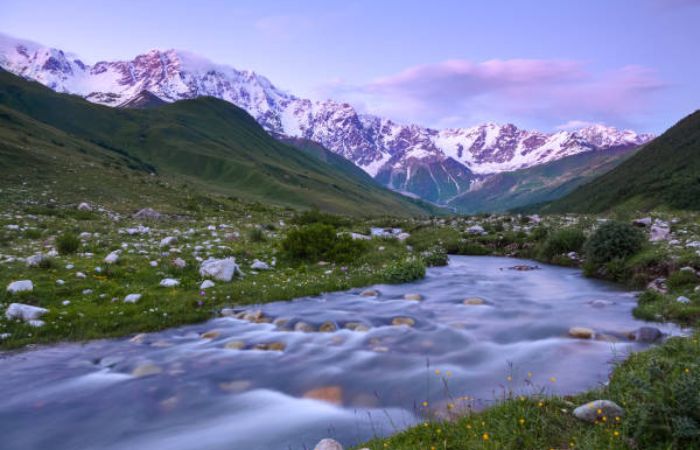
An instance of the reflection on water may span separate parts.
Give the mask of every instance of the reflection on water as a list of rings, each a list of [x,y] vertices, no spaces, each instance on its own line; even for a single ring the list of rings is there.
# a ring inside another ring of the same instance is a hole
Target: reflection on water
[[[506,269],[528,261],[491,257],[451,257],[449,267],[430,269],[424,281],[401,285],[372,287],[380,292],[378,297],[361,296],[361,289],[254,307],[276,323],[257,323],[228,317],[136,338],[56,346],[15,354],[0,360],[0,433],[3,449],[239,449],[254,450],[311,448],[321,437],[333,437],[346,444],[358,443],[375,435],[394,432],[418,421],[423,401],[438,409],[450,398],[465,396],[480,399],[478,406],[488,404],[507,388],[527,393],[542,387],[553,393],[569,393],[594,387],[606,379],[612,361],[645,346],[625,339],[626,333],[645,324],[630,317],[635,297],[610,284],[583,278],[578,270],[544,266],[540,270],[518,271]],[[600,339],[578,340],[566,336],[570,326],[593,328]],[[414,326],[391,326],[396,317],[414,319]],[[311,327],[317,331],[322,324],[329,332],[286,331]],[[420,294],[422,301],[403,299],[406,294]],[[679,332],[670,326],[656,325],[667,333]]]

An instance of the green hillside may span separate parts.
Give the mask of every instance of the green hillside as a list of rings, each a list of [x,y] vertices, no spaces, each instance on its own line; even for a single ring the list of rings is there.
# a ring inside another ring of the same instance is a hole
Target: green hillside
[[[463,193],[450,201],[448,205],[462,213],[499,212],[556,199],[568,193],[599,175],[612,169],[634,153],[635,149],[618,149],[605,151],[593,151],[571,156],[535,167],[494,175],[485,180],[479,189]]]
[[[568,195],[552,203],[542,207],[542,212],[601,212],[613,209],[641,209],[664,208],[692,210],[700,210],[700,111],[696,111],[679,122],[616,168],[580,187]]]
[[[37,83],[30,82],[5,72],[0,72],[0,166],[3,172],[2,185],[11,189],[25,182],[43,181],[63,185],[63,194],[106,204],[119,203],[126,196],[140,196],[138,187],[142,187],[145,195],[152,190],[153,200],[163,193],[158,188],[170,188],[175,196],[184,196],[187,189],[211,195],[232,196],[247,200],[297,208],[317,207],[328,211],[353,215],[379,215],[383,214],[416,215],[434,213],[433,207],[396,194],[341,167],[341,163],[328,164],[323,159],[273,139],[244,111],[229,103],[212,98],[198,98],[146,109],[115,109],[89,103],[79,97],[56,93]]]

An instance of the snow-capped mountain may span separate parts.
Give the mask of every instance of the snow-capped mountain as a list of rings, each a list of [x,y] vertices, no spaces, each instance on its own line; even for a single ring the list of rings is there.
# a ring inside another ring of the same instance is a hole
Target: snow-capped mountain
[[[168,102],[200,96],[213,96],[230,102],[244,109],[272,134],[316,141],[353,162],[379,181],[394,189],[413,193],[432,201],[442,202],[479,184],[475,182],[491,174],[530,167],[584,152],[638,146],[654,136],[598,125],[577,130],[552,133],[523,130],[511,124],[501,125],[490,123],[472,127],[436,130],[416,125],[399,124],[385,118],[360,114],[349,104],[330,100],[316,101],[300,98],[277,88],[266,78],[253,72],[216,64],[188,52],[152,50],[129,61],[99,62],[93,65],[86,64],[73,54],[0,34],[0,67],[15,74],[37,81],[57,91],[81,95],[90,101],[111,106],[129,106],[140,104],[146,92]]]

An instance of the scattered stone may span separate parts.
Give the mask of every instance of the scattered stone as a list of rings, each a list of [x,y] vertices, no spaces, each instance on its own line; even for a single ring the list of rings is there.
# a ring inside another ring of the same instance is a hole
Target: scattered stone
[[[123,301],[126,303],[134,303],[138,302],[141,299],[142,295],[143,294],[130,294],[126,296]]]
[[[412,327],[415,325],[415,321],[413,318],[407,317],[396,317],[392,319],[392,325],[397,326],[405,326]]]
[[[162,218],[162,215],[156,211],[151,208],[144,208],[135,213],[133,217],[137,219],[143,219],[158,220]]]
[[[472,297],[465,299],[463,302],[464,305],[482,305],[486,303],[483,299],[476,297]]]
[[[132,370],[132,375],[136,377],[143,377],[162,373],[162,368],[152,363],[147,363],[136,367]]]
[[[264,262],[257,259],[255,259],[253,263],[251,265],[251,269],[256,270],[270,270],[271,268],[268,264]]]
[[[651,226],[652,222],[652,221],[651,217],[645,217],[643,218],[637,219],[633,221],[633,224],[637,226],[643,227],[647,227]]]
[[[200,337],[203,339],[213,339],[217,338],[220,334],[221,333],[217,330],[211,330],[201,334]]]
[[[82,272],[77,272],[76,275],[77,278],[84,279],[86,278],[86,274]]]
[[[350,235],[353,240],[370,240],[371,238],[372,237],[363,234],[351,232]]]
[[[691,301],[688,297],[684,296],[678,296],[675,300],[679,303],[685,304],[689,304]]]
[[[42,261],[46,260],[46,256],[40,253],[39,253],[26,258],[26,263],[28,267],[36,267],[40,265]]]
[[[136,335],[129,340],[129,342],[134,343],[140,344],[143,343],[146,337],[146,334],[141,333]]]
[[[236,340],[232,341],[230,341],[225,344],[223,348],[234,350],[240,350],[244,349],[246,345],[244,341]]]
[[[593,330],[589,328],[581,327],[571,327],[568,332],[569,336],[579,339],[591,339],[595,334]]]
[[[366,289],[368,290],[363,290],[360,294],[360,296],[367,297],[376,297],[380,295],[379,292],[379,291],[372,289]]]
[[[239,267],[235,262],[235,258],[231,257],[220,259],[210,258],[202,262],[200,268],[200,275],[204,277],[212,277],[218,280],[228,282],[232,279],[235,273],[242,275]]]
[[[63,300],[62,303],[63,306],[67,306],[70,305],[71,302],[68,300]]]
[[[92,208],[89,203],[85,202],[81,202],[78,206],[77,209],[81,211],[92,211]]]
[[[112,264],[116,263],[119,259],[119,255],[120,251],[119,250],[115,250],[110,253],[104,258],[104,262],[108,264]]]
[[[358,322],[349,322],[345,324],[345,328],[352,331],[359,332],[365,332],[369,331],[370,327],[362,323]]]
[[[632,336],[636,341],[646,343],[652,343],[660,339],[664,335],[658,328],[652,327],[641,327],[633,333]]]
[[[209,280],[204,280],[200,285],[200,289],[204,290],[215,286],[215,284],[213,281]]]
[[[539,270],[540,268],[539,266],[535,265],[536,266],[524,265],[517,265],[507,268],[510,270],[522,271],[526,271]]]
[[[663,294],[666,294],[668,291],[667,282],[666,278],[662,277],[660,277],[653,280],[647,285],[647,289],[653,290]]]
[[[400,241],[404,241],[410,237],[411,236],[409,233],[403,232],[401,233],[400,233],[395,237]]]
[[[43,327],[45,324],[45,322],[41,320],[30,320],[26,322],[28,323],[27,324],[33,327],[39,328],[37,327]]]
[[[160,242],[160,247],[168,247],[173,245],[177,243],[177,238],[172,236],[170,236],[163,238]]]
[[[337,331],[337,326],[334,322],[330,321],[326,321],[320,325],[319,330],[321,332],[333,332]]]
[[[179,257],[172,261],[173,266],[174,266],[179,269],[184,269],[187,265],[187,264],[183,259]]]
[[[666,223],[662,221],[657,220],[651,227],[650,234],[650,241],[655,242],[664,240],[668,240],[670,233],[670,226]]]
[[[406,300],[413,301],[419,301],[423,300],[423,296],[421,294],[415,293],[409,293],[404,295],[404,299]]]
[[[180,284],[179,280],[174,279],[170,278],[166,278],[162,280],[161,279],[160,286],[165,287],[174,287],[179,285]]]
[[[580,406],[573,410],[573,415],[578,419],[592,423],[605,417],[613,423],[616,417],[621,417],[624,415],[624,411],[620,406],[613,402],[608,400],[596,400]]]
[[[470,234],[483,234],[485,231],[483,227],[479,225],[474,225],[466,229],[466,231]]]
[[[318,442],[314,448],[314,450],[343,450],[343,446],[337,441],[333,439],[327,438]]]
[[[685,266],[679,269],[680,272],[686,272],[690,273],[695,274],[696,272],[694,268],[689,266]]]
[[[296,323],[294,327],[294,331],[303,332],[307,333],[315,331],[313,326],[305,322],[301,321],[300,321]]]
[[[303,396],[304,398],[318,400],[327,402],[333,404],[338,405],[342,405],[343,392],[341,386],[324,386],[307,391]]]
[[[19,281],[15,281],[10,283],[7,287],[7,292],[13,294],[21,292],[33,292],[33,284],[31,280],[21,280]]]
[[[26,321],[34,320],[39,318],[45,314],[49,312],[49,310],[44,308],[34,306],[20,303],[11,303],[5,312],[5,316],[9,319],[20,319]]]
[[[254,345],[254,349],[258,350],[269,351],[278,351],[283,352],[286,348],[286,344],[282,342],[272,342],[270,343],[261,343]]]

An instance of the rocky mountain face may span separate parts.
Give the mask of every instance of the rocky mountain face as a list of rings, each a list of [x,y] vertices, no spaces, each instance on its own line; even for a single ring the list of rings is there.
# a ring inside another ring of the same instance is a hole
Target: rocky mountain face
[[[436,130],[412,124],[399,124],[388,119],[370,115],[359,114],[351,105],[330,100],[316,101],[300,98],[277,88],[266,78],[253,72],[215,64],[191,53],[173,50],[152,50],[129,61],[99,62],[93,65],[84,64],[77,56],[31,42],[0,35],[0,68],[41,83],[56,91],[80,95],[93,102],[111,106],[140,106],[157,104],[158,99],[168,102],[202,96],[212,96],[231,102],[247,111],[269,132],[274,135],[315,141],[351,161],[385,186],[438,203],[446,203],[459,194],[479,187],[485,179],[494,174],[532,167],[584,152],[636,147],[650,140],[654,136],[597,125],[577,130],[545,133],[520,129],[514,125],[483,124],[472,127]]]

